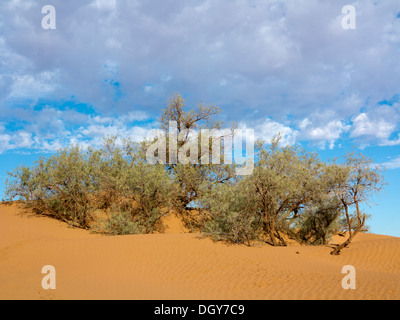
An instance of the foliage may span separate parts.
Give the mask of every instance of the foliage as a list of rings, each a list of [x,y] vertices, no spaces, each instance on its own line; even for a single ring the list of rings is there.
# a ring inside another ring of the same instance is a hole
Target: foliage
[[[344,162],[339,164],[336,159],[330,163],[321,161],[315,154],[294,146],[279,146],[279,136],[272,140],[269,146],[259,143],[258,158],[253,174],[226,186],[216,185],[200,199],[200,203],[210,212],[211,220],[205,226],[206,233],[216,238],[241,243],[264,239],[273,246],[285,246],[288,237],[304,244],[319,245],[326,245],[333,235],[346,231],[350,232],[350,239],[344,246],[348,245],[355,234],[360,231],[366,231],[365,221],[368,216],[360,210],[360,204],[367,201],[373,193],[380,190],[383,179],[377,169],[371,168],[370,161],[363,156],[347,155]],[[349,209],[355,207],[355,213],[351,214]],[[344,247],[340,245],[334,250],[339,251]]]
[[[204,164],[202,160],[202,154],[201,150],[206,149],[208,155],[212,153],[212,139],[206,139],[209,141],[201,141],[203,137],[196,135],[194,129],[203,130],[221,129],[222,123],[211,119],[220,112],[219,108],[213,105],[207,106],[202,103],[199,104],[196,110],[185,111],[185,100],[179,95],[175,95],[169,100],[167,108],[162,113],[160,120],[161,128],[166,134],[166,155],[167,163],[166,167],[170,175],[177,187],[176,192],[174,207],[179,211],[187,209],[189,205],[201,197],[201,193],[205,185],[209,188],[211,185],[224,182],[234,178],[234,166],[225,164],[222,155],[220,164]],[[172,148],[168,134],[171,129],[176,130],[176,145]],[[223,155],[223,142],[224,135],[217,138],[219,144]],[[193,161],[186,164],[179,161],[180,157],[187,157]],[[226,135],[233,135],[234,126],[231,131],[226,133]],[[198,154],[191,154],[191,149],[196,149]],[[212,156],[209,156],[209,162],[212,163]]]
[[[208,221],[204,225],[203,232],[216,240],[225,240],[234,243],[251,245],[251,242],[259,239],[262,228],[262,222],[261,215],[257,213],[256,199],[252,197],[248,185],[243,181],[236,184],[223,184],[208,192],[202,199],[202,204],[204,209],[210,212]]]
[[[38,214],[48,214],[77,226],[88,228],[92,212],[96,209],[92,198],[99,188],[98,182],[96,178],[98,172],[99,156],[99,152],[91,149],[84,153],[77,147],[68,147],[60,151],[46,160],[42,158],[38,160],[33,168],[22,166],[18,168],[9,174],[12,180],[7,179],[6,195],[11,199],[17,197],[22,200],[26,207],[31,209]]]
[[[6,183],[6,197],[10,200],[19,199],[26,208],[38,214],[50,215],[80,228],[91,228],[95,212],[104,212],[107,218],[101,231],[110,234],[129,234],[163,232],[162,217],[172,209],[186,219],[188,226],[194,226],[213,239],[249,245],[256,241],[264,241],[274,246],[286,246],[288,237],[302,244],[326,245],[334,234],[348,232],[348,239],[333,250],[331,254],[339,254],[342,249],[350,244],[356,234],[367,230],[366,221],[369,215],[361,210],[364,204],[368,204],[373,195],[382,189],[384,182],[380,169],[372,167],[371,160],[361,154],[349,153],[341,163],[336,159],[329,162],[321,161],[317,155],[296,146],[281,146],[279,135],[268,145],[261,141],[257,142],[255,164],[253,174],[241,177],[235,175],[235,163],[231,164],[223,158],[225,142],[235,135],[235,125],[215,139],[197,139],[190,130],[199,129],[221,129],[222,123],[212,119],[220,111],[217,107],[200,104],[196,110],[184,111],[185,102],[181,96],[175,95],[170,100],[160,119],[161,130],[168,134],[172,123],[177,132],[176,151],[172,142],[167,139],[166,150],[167,159],[182,156],[195,156],[186,164],[175,162],[151,164],[145,158],[152,141],[134,142],[130,139],[120,139],[116,136],[105,138],[103,146],[98,149],[73,146],[61,149],[47,159],[41,158],[30,167],[20,166],[10,173]],[[209,163],[203,163],[203,153],[191,154],[191,146],[197,146],[197,150],[207,150],[210,157]],[[221,159],[220,163],[211,163],[215,156],[212,152],[214,143],[219,144]],[[196,219],[187,216],[189,208],[195,209],[198,214]]]
[[[11,200],[17,198],[28,208],[39,214],[49,215],[83,228],[90,228],[93,213],[99,209],[107,211],[111,220],[108,225],[113,234],[118,230],[119,226],[125,226],[121,230],[128,228],[144,234],[163,229],[160,220],[169,204],[172,190],[172,183],[163,167],[146,164],[141,157],[140,144],[135,154],[131,153],[132,141],[125,140],[122,147],[116,145],[117,137],[110,137],[105,140],[104,147],[99,150],[89,149],[85,151],[75,146],[59,150],[56,154],[46,159],[40,158],[32,168],[22,166],[9,173],[6,189],[6,196]],[[125,225],[121,220],[126,220]]]

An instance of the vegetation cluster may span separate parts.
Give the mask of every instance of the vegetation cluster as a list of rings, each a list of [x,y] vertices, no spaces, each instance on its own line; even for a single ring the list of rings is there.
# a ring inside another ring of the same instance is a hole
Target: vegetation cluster
[[[40,158],[32,167],[20,166],[10,173],[7,180],[6,195],[8,200],[19,200],[24,207],[38,214],[49,215],[78,227],[115,235],[163,232],[162,217],[174,210],[192,231],[199,232],[214,239],[239,244],[252,245],[260,241],[275,246],[286,246],[290,239],[306,245],[327,245],[333,235],[346,233],[348,237],[343,243],[335,247],[330,254],[339,254],[344,247],[348,246],[356,234],[367,230],[366,221],[368,216],[362,209],[383,186],[383,177],[380,170],[372,167],[372,161],[361,154],[349,153],[341,160],[322,161],[316,153],[309,152],[297,146],[282,145],[280,135],[267,143],[258,140],[255,146],[255,160],[253,174],[245,176],[235,176],[236,165],[222,159],[221,164],[201,164],[201,161],[187,164],[147,163],[146,152],[153,141],[134,142],[130,139],[105,138],[103,146],[98,149],[73,146],[61,149],[55,154],[47,158]],[[161,130],[168,131],[168,123],[175,122],[179,133],[185,129],[221,129],[222,123],[212,119],[219,111],[218,107],[199,104],[196,110],[184,111],[185,102],[180,95],[175,95],[170,100],[160,119]],[[187,135],[178,141],[179,148],[190,142],[191,137]],[[223,154],[225,137],[221,136],[218,140]],[[232,125],[230,132],[233,136],[238,126]],[[98,219],[99,213],[106,217],[99,223]],[[210,155],[213,143],[209,140]]]

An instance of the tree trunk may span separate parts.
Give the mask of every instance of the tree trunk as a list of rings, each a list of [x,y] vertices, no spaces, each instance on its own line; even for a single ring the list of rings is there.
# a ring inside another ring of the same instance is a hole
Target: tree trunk
[[[270,222],[266,221],[264,221],[264,227],[266,232],[270,238],[270,239],[272,243],[269,243],[273,246],[277,246],[277,244],[275,236],[270,224]]]
[[[276,237],[279,239],[280,243],[279,245],[282,246],[287,246],[287,245],[286,241],[282,238],[278,231],[276,231]]]
[[[349,215],[348,212],[348,207],[343,201],[345,208],[346,216],[348,224],[349,232],[349,238],[344,242],[340,245],[335,248],[330,254],[333,255],[339,255],[341,250],[349,245],[358,232],[363,229],[366,220],[364,215],[362,218],[361,214],[358,203],[359,202],[355,201],[357,211],[358,225],[356,229],[352,232],[351,220]]]
[[[341,250],[349,245],[358,232],[362,229],[363,226],[358,226],[356,230],[354,230],[354,232],[349,234],[349,238],[344,242],[340,245],[335,248],[330,254],[333,255],[339,255]]]
[[[276,235],[275,229],[272,222],[266,214],[264,217],[263,225],[264,223],[264,229],[268,236],[269,236],[271,243],[269,243],[273,246],[278,246],[277,237],[276,239],[275,233]]]
[[[264,227],[266,232],[269,236],[272,243],[269,243],[273,246],[287,246],[286,242],[285,241],[281,236],[277,230],[275,228],[274,224],[270,221],[264,221]]]

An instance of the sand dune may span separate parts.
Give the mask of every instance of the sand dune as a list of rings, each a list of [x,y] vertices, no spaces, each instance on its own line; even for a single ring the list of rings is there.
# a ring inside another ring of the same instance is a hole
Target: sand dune
[[[282,248],[266,246],[253,247],[237,246],[215,243],[196,234],[186,233],[176,216],[167,219],[168,228],[165,234],[125,236],[104,236],[69,227],[64,223],[44,217],[21,215],[15,206],[0,205],[0,299],[236,299],[400,299],[400,238],[370,234],[359,234],[349,249],[345,249],[340,256],[330,256],[330,247],[313,247],[293,246]],[[56,290],[44,290],[41,286],[43,275],[40,271],[44,265],[53,265],[56,269]],[[341,285],[344,276],[341,272],[343,265],[353,265],[356,269],[356,290],[344,290]]]

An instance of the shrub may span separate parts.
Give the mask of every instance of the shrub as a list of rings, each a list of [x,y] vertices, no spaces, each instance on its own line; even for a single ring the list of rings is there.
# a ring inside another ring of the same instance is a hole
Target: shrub
[[[85,154],[77,147],[71,147],[61,150],[56,154],[47,159],[40,158],[32,168],[24,167],[20,167],[10,173],[6,188],[6,195],[11,199],[17,198],[22,201],[25,207],[30,209],[39,214],[44,214],[51,215],[58,219],[66,221],[76,226],[87,228],[89,224],[91,213],[96,209],[96,205],[93,200],[93,196],[98,189],[96,178],[97,170],[94,158],[96,152],[90,149]],[[88,162],[88,157],[92,160]]]
[[[168,174],[162,165],[150,165],[143,162],[139,162],[128,170],[125,177],[124,190],[123,195],[131,200],[135,207],[130,210],[134,220],[138,222],[143,229],[145,233],[151,233],[155,231],[162,231],[163,227],[161,221],[162,216],[166,214],[170,208],[174,192],[174,186]]]
[[[333,251],[336,253],[349,244],[357,232],[366,230],[365,221],[368,216],[360,210],[360,203],[367,201],[370,196],[381,188],[382,178],[378,171],[371,168],[370,161],[361,156],[347,155],[343,164],[321,162],[315,154],[296,147],[287,146],[279,147],[279,137],[274,139],[268,148],[261,145],[253,173],[237,182],[233,181],[228,184],[212,186],[209,192],[201,198],[201,203],[209,213],[210,220],[205,223],[204,232],[216,239],[239,243],[250,243],[250,240],[263,240],[272,245],[286,245],[285,235],[301,243],[316,245],[325,245],[333,235],[343,231],[346,226],[349,233],[349,239]],[[353,215],[349,212],[350,207],[356,207]]]
[[[143,233],[143,229],[138,222],[133,220],[131,213],[123,211],[115,212],[113,211],[106,221],[105,227],[105,231],[110,234],[115,235],[124,235],[139,234]]]
[[[300,242],[313,245],[326,245],[332,237],[340,231],[340,218],[342,213],[340,203],[337,202],[337,199],[333,199],[330,203],[320,203],[318,207],[310,207],[303,213],[298,224],[298,230],[297,235]]]
[[[205,210],[209,211],[209,219],[205,223],[203,229],[203,233],[209,236],[215,240],[225,240],[232,243],[251,245],[251,242],[258,239],[262,229],[262,219],[256,208],[255,203],[247,191],[248,191],[244,183],[235,185],[229,184],[219,185],[203,197],[200,201]]]
[[[317,245],[326,244],[334,233],[347,231],[349,235],[346,241],[333,250],[331,254],[339,254],[341,249],[349,245],[356,234],[367,229],[365,223],[368,216],[360,207],[369,201],[372,195],[383,188],[383,177],[377,168],[372,168],[371,160],[352,153],[346,155],[343,163],[321,161],[316,155],[298,147],[280,145],[280,136],[273,139],[267,148],[263,143],[257,143],[256,162],[252,176],[235,177],[235,164],[227,164],[224,160],[218,165],[202,163],[200,153],[194,153],[198,160],[188,164],[162,164],[152,165],[146,162],[146,153],[150,142],[135,143],[129,139],[118,140],[116,136],[105,138],[103,148],[96,150],[90,148],[85,151],[75,146],[62,149],[47,159],[40,158],[32,167],[21,166],[10,172],[6,184],[6,196],[10,200],[17,198],[28,208],[39,214],[48,214],[82,228],[90,228],[94,212],[101,211],[106,213],[108,217],[103,231],[112,234],[150,233],[163,230],[162,217],[173,207],[191,227],[200,229],[214,239],[249,245],[254,241],[261,240],[275,246],[286,245],[283,234],[303,243]],[[170,100],[160,119],[161,129],[168,134],[170,121],[174,122],[180,137],[176,147],[181,148],[192,141],[187,129],[205,128],[210,129],[221,129],[221,123],[212,119],[219,111],[218,107],[199,104],[197,111],[184,111],[185,102],[178,94]],[[224,154],[225,139],[234,136],[235,125],[232,130],[217,139]],[[212,150],[213,140],[206,138],[197,146]],[[194,205],[199,213],[195,219],[185,215]],[[167,142],[166,157],[173,156],[171,145]]]
[[[128,141],[121,147],[116,144],[116,137],[112,137],[105,140],[104,148],[99,150],[89,148],[86,152],[77,147],[70,147],[59,150],[56,154],[46,159],[40,158],[31,168],[22,166],[9,173],[6,190],[7,197],[11,200],[16,198],[21,201],[25,208],[29,209],[38,214],[50,215],[78,227],[89,228],[95,211],[100,209],[110,213],[110,222],[107,226],[105,231],[115,233],[119,230],[123,235],[129,230],[134,233],[149,233],[162,230],[161,218],[168,208],[173,193],[172,182],[164,167],[160,165],[148,165],[140,158],[139,154],[133,155],[133,149],[126,148]]]

